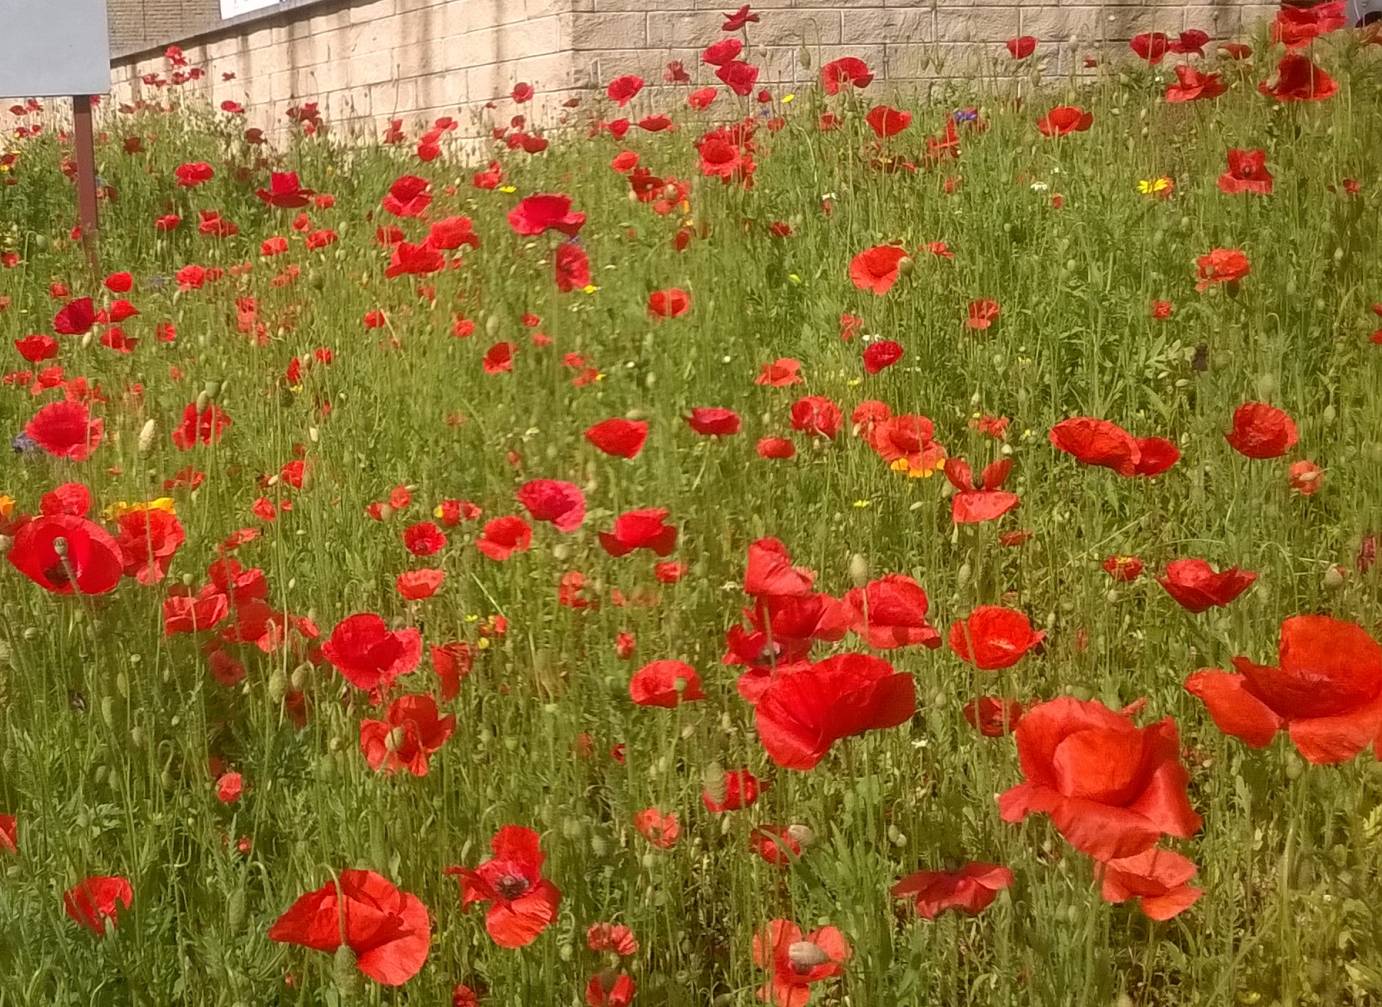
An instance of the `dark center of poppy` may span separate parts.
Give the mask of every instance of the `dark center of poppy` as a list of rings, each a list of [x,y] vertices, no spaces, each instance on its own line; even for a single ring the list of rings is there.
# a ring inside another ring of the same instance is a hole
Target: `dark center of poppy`
[[[506,900],[513,900],[525,894],[529,889],[530,883],[526,878],[516,875],[505,875],[499,879],[495,886],[496,891]]]

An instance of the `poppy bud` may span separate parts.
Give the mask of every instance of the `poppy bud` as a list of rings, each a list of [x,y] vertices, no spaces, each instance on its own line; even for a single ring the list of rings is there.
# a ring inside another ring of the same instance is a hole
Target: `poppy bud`
[[[275,703],[281,702],[287,690],[286,676],[281,668],[275,668],[269,677],[267,684],[267,693],[271,701]]]
[[[854,553],[851,557],[849,564],[849,576],[854,585],[861,588],[865,586],[869,580],[870,570],[868,561],[859,553]]]
[[[314,444],[319,443],[319,429],[315,426],[308,427],[308,434],[310,441]]]
[[[129,687],[128,678],[123,670],[116,675],[116,688],[119,695],[123,698],[128,698],[129,694]]]
[[[805,825],[797,824],[793,824],[786,829],[788,838],[800,845],[803,849],[815,844],[815,835],[812,829]]]
[[[387,503],[381,503],[377,510],[381,521],[386,521],[390,520],[394,512],[392,505]]]
[[[348,944],[342,944],[335,952],[333,964],[333,979],[343,998],[352,999],[357,995],[359,986],[359,973],[357,968],[355,953]]]
[[[114,698],[108,695],[101,698],[101,711],[102,719],[108,728],[113,730],[115,726],[114,703]]]
[[[907,836],[893,825],[889,825],[887,832],[888,839],[894,845],[901,848],[907,844]]]
[[[228,928],[232,931],[240,930],[245,918],[245,900],[243,888],[238,888],[231,893],[227,903],[227,918]]]
[[[151,449],[154,439],[156,431],[156,424],[155,419],[151,418],[146,421],[141,430],[138,440],[137,449],[139,454],[145,454]]]
[[[963,587],[970,581],[972,574],[972,569],[969,562],[962,563],[957,573],[956,580],[957,587]]]
[[[141,726],[135,725],[129,732],[131,747],[137,750],[142,750],[146,742],[146,736]]]
[[[204,388],[198,395],[195,404],[196,412],[201,413],[205,411],[210,402],[210,396]]]
[[[793,967],[804,972],[812,968],[826,963],[830,961],[828,954],[814,942],[808,941],[796,941],[789,946],[788,957]]]
[[[81,348],[86,349],[92,345],[94,338],[94,329],[84,334],[81,341]]]
[[[1288,778],[1293,781],[1299,778],[1303,772],[1304,764],[1300,758],[1294,753],[1288,753],[1286,761],[1286,774]]]
[[[1326,589],[1332,590],[1336,590],[1343,586],[1345,582],[1345,571],[1339,565],[1335,564],[1326,569],[1323,580],[1323,584]]]
[[[486,318],[486,333],[490,338],[496,337],[500,329],[500,321],[497,315],[491,314]]]
[[[807,70],[811,70],[813,61],[812,54],[807,44],[803,43],[798,52],[798,62],[801,68]]]
[[[911,274],[914,268],[914,260],[910,257],[903,257],[898,262],[896,268],[899,276],[907,276]]]

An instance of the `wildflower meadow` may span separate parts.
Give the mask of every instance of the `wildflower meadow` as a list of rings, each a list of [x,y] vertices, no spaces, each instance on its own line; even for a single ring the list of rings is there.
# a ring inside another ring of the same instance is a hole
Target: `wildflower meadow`
[[[1382,1004],[1382,243],[1382,34],[1352,27],[1334,2],[1282,11],[1244,38],[1146,33],[1059,76],[1043,69],[1048,43],[1015,38],[976,74],[908,94],[851,54],[803,50],[813,81],[772,84],[755,62],[754,32],[791,9],[732,12],[695,65],[675,63],[538,115],[529,81],[482,113],[485,140],[465,140],[464,115],[352,137],[306,100],[270,129],[239,103],[199,104],[196,67],[174,47],[138,102],[99,106],[100,240],[74,232],[71,148],[58,108],[21,101],[0,158],[0,421],[9,440],[0,482],[0,1004],[480,1005],[1225,1007]]]

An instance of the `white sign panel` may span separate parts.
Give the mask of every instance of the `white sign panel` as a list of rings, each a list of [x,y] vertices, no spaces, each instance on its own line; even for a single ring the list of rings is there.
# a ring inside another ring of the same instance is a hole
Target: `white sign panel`
[[[255,11],[277,6],[280,0],[220,0],[220,11],[222,19],[227,19]]]
[[[0,94],[9,97],[40,97],[107,94],[110,89],[110,57],[105,0],[0,0]]]

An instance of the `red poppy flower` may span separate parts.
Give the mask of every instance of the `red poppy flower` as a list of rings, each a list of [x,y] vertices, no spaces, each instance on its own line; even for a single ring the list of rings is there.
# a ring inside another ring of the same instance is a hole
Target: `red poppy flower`
[[[412,555],[423,557],[433,555],[445,547],[448,541],[444,532],[433,522],[418,522],[406,528],[403,534],[404,545]]]
[[[884,105],[879,105],[870,109],[864,119],[879,139],[886,139],[904,130],[910,125],[912,117],[909,112]]]
[[[341,674],[346,680],[359,689],[387,691],[395,679],[413,671],[421,657],[421,635],[416,628],[408,627],[391,632],[382,618],[374,613],[360,613],[347,617],[335,626],[330,637],[322,646],[322,654]]]
[[[1076,132],[1088,131],[1093,121],[1092,114],[1076,106],[1057,106],[1038,119],[1036,124],[1040,132],[1047,137],[1064,136]]]
[[[15,815],[0,814],[0,851],[14,854],[18,852],[17,821]]]
[[[210,165],[204,162],[192,162],[181,164],[173,171],[178,185],[182,187],[192,188],[211,180],[214,176],[214,170]]]
[[[915,713],[915,683],[911,676],[896,672],[886,660],[862,654],[843,654],[811,665],[802,671],[777,678],[768,685],[755,707],[755,720],[761,743],[774,763],[787,769],[810,770],[825,756],[835,741],[872,730],[894,727],[906,722]]]
[[[680,836],[681,827],[678,816],[673,812],[665,813],[653,806],[634,813],[633,820],[634,827],[650,844],[660,849],[670,849],[676,844]]]
[[[853,631],[866,639],[869,647],[881,650],[918,645],[934,649],[940,646],[940,635],[926,620],[929,601],[924,589],[911,578],[901,574],[889,574],[848,592],[845,598],[853,613]]]
[[[965,704],[963,714],[968,723],[986,737],[999,737],[1012,733],[1016,728],[1024,711],[1023,705],[1019,701],[989,696],[982,696]]]
[[[851,261],[849,273],[851,281],[858,289],[867,290],[879,296],[887,293],[898,279],[903,268],[902,263],[911,261],[905,249],[894,245],[881,245],[871,247],[855,255]]]
[[[1025,59],[1034,53],[1038,44],[1038,39],[1033,36],[1027,35],[1008,39],[1006,46],[1013,59],[1018,60]]]
[[[763,364],[755,380],[755,385],[779,388],[803,383],[803,379],[800,373],[801,366],[800,361],[793,358],[783,357],[771,362]]]
[[[1019,506],[1020,500],[1017,494],[1001,489],[1013,466],[1011,458],[1004,458],[985,467],[980,475],[980,485],[976,487],[970,465],[961,458],[950,458],[945,461],[943,470],[948,481],[957,491],[952,498],[952,521],[957,524],[975,524],[995,520]]]
[[[393,246],[390,262],[385,271],[386,278],[395,278],[402,275],[425,275],[436,272],[444,268],[446,259],[441,251],[426,243],[416,244],[401,240]]]
[[[714,87],[706,87],[690,92],[687,97],[688,106],[697,110],[704,110],[712,104],[718,95],[718,90]]]
[[[912,901],[919,916],[926,919],[934,919],[948,909],[968,915],[976,915],[992,903],[1000,891],[1010,887],[1014,879],[1012,871],[1007,868],[989,863],[971,862],[955,871],[920,871],[907,876],[892,886],[891,893],[894,897]]]
[[[1280,628],[1278,666],[1261,666],[1244,657],[1233,658],[1237,674],[1211,669],[1198,671],[1187,679],[1184,687],[1202,700],[1218,728],[1255,748],[1265,747],[1284,728],[1303,757],[1316,765],[1348,761],[1370,745],[1382,750],[1382,647],[1358,624],[1321,615],[1299,615],[1284,620]]]
[[[453,216],[432,222],[425,242],[434,248],[451,251],[466,246],[477,249],[480,244],[478,236],[474,233],[471,218],[464,216]]]
[[[229,597],[213,584],[208,584],[196,595],[172,595],[164,599],[162,606],[165,635],[170,636],[182,633],[190,633],[215,627],[229,612]]]
[[[616,518],[610,532],[599,532],[599,540],[604,550],[612,556],[619,557],[638,549],[647,549],[659,556],[667,556],[674,550],[678,534],[676,526],[665,523],[669,510],[661,508],[647,508],[623,513]]]
[[[1204,56],[1203,46],[1211,40],[1209,34],[1199,29],[1189,29],[1179,33],[1177,39],[1169,43],[1167,51],[1183,55],[1193,54]]]
[[[796,445],[789,439],[778,437],[763,437],[756,443],[755,450],[758,456],[766,460],[786,460],[796,456]]]
[[[1227,194],[1240,194],[1244,192],[1265,195],[1272,194],[1274,179],[1266,165],[1266,153],[1261,149],[1235,149],[1229,149],[1227,154],[1228,170],[1218,177],[1218,189]]]
[[[133,900],[133,889],[127,878],[120,876],[90,876],[79,882],[64,893],[63,904],[67,916],[99,937],[105,937],[107,921],[114,927],[120,910],[130,908]]]
[[[810,830],[803,826],[784,826],[772,824],[765,824],[754,828],[750,834],[749,848],[766,862],[775,866],[786,866],[796,861],[802,854],[811,837]]]
[[[744,587],[745,593],[758,598],[805,597],[811,595],[814,576],[810,571],[792,565],[790,554],[782,542],[773,538],[764,538],[751,543],[748,548]]]
[[[392,774],[404,769],[419,778],[428,774],[430,756],[438,751],[454,731],[456,720],[454,715],[439,717],[435,700],[429,695],[407,695],[399,698],[389,705],[385,720],[365,720],[361,722],[359,740],[361,751],[371,769]]]
[[[1022,612],[999,606],[979,606],[963,621],[952,624],[948,638],[949,647],[961,659],[981,670],[992,671],[1010,667],[1044,640],[1045,632],[1033,630],[1027,616]]]
[[[14,340],[14,345],[22,357],[27,361],[33,363],[39,363],[57,356],[59,349],[58,341],[51,336],[39,333],[30,335]]]
[[[124,570],[125,558],[117,541],[98,525],[84,518],[63,514],[35,517],[18,529],[7,554],[10,563],[23,575],[51,593],[66,595],[78,592],[88,595],[108,593],[118,585]]]
[[[490,843],[493,857],[474,868],[448,867],[445,873],[459,877],[463,908],[475,903],[489,903],[485,925],[488,933],[499,947],[514,949],[530,945],[555,919],[562,895],[552,882],[543,877],[541,871],[545,857],[540,848],[540,839],[535,830],[508,824],[497,832]]]
[[[128,272],[116,272],[105,277],[103,284],[111,293],[123,294],[129,292],[133,285],[133,275]]]
[[[128,511],[117,518],[117,543],[124,557],[124,573],[146,586],[162,580],[174,555],[186,538],[184,528],[174,513],[160,508],[149,507]]]
[[[411,175],[403,175],[395,180],[381,202],[386,212],[399,217],[420,217],[431,204],[430,183],[425,179]]]
[[[171,438],[175,446],[180,450],[189,450],[198,444],[211,445],[219,443],[225,429],[232,425],[232,419],[214,403],[208,404],[198,412],[197,403],[189,403],[184,409],[180,425],[172,431]]]
[[[444,583],[446,575],[444,570],[433,568],[425,568],[401,573],[395,578],[395,586],[400,596],[409,601],[424,600],[434,596]]]
[[[1083,464],[1108,468],[1124,476],[1142,475],[1155,476],[1172,467],[1179,458],[1179,451],[1173,443],[1161,438],[1136,438],[1111,421],[1089,417],[1076,417],[1058,422],[1049,432],[1048,439],[1059,450],[1072,455]]]
[[[427,909],[415,895],[401,891],[380,875],[368,870],[342,870],[337,879],[298,898],[276,921],[267,934],[271,941],[300,945],[315,950],[334,953],[343,945],[350,948],[360,973],[384,985],[403,985],[420,971],[429,951],[431,922]]]
[[[874,76],[864,61],[855,57],[844,57],[826,63],[821,67],[820,78],[822,87],[827,95],[835,95],[845,86],[861,89],[866,88],[873,81]]]
[[[1189,805],[1185,790],[1189,775],[1179,761],[1179,739],[1171,717],[1139,729],[1128,717],[1112,711],[1099,702],[1062,697],[1036,706],[1024,713],[1015,733],[1024,782],[1000,795],[999,808],[1004,821],[1019,822],[1032,813],[1048,814],[1058,831],[1077,849],[1103,860],[1132,856],[1153,847],[1162,835],[1186,838],[1198,831],[1202,821]]]
[[[648,299],[648,310],[650,315],[659,318],[670,318],[681,317],[689,312],[691,305],[691,297],[687,292],[679,288],[670,288],[663,290],[658,290],[651,293]]]
[[[302,188],[297,172],[271,172],[270,187],[266,189],[258,189],[255,194],[266,204],[281,208],[300,208],[306,206],[315,194],[312,190]]]
[[[548,479],[540,479],[527,482],[516,492],[516,498],[534,520],[551,522],[558,531],[571,532],[580,527],[584,520],[586,511],[585,497],[580,487],[572,483]]]
[[[594,952],[612,952],[622,957],[630,957],[638,953],[639,944],[630,927],[621,924],[597,923],[589,926],[586,933],[587,947]]]
[[[1165,94],[1166,102],[1179,103],[1218,97],[1227,91],[1227,86],[1217,73],[1202,73],[1188,64],[1179,64],[1173,68],[1178,82],[1169,86]]]
[[[1342,28],[1348,23],[1346,5],[1342,0],[1333,0],[1308,7],[1280,6],[1271,27],[1271,41],[1284,44],[1289,51],[1306,45],[1314,39]]]
[[[1169,38],[1163,32],[1151,32],[1136,35],[1129,42],[1129,48],[1139,57],[1151,65],[1159,64],[1171,47]]]
[[[794,430],[815,437],[822,437],[833,440],[837,435],[843,419],[842,412],[832,400],[823,396],[805,396],[794,403],[791,409],[791,424]]]
[[[1311,460],[1299,460],[1290,466],[1288,472],[1288,481],[1293,491],[1303,496],[1312,496],[1322,488],[1323,484],[1324,470]]]
[[[89,331],[96,322],[97,317],[92,298],[85,297],[68,302],[56,314],[53,321],[54,331],[60,335],[82,335]]]
[[[695,407],[687,418],[687,423],[696,433],[706,436],[730,436],[739,432],[741,424],[740,416],[732,410],[718,407]]]
[[[701,796],[703,805],[712,813],[722,813],[744,809],[756,803],[759,794],[761,782],[748,768],[736,770],[724,771],[720,777],[708,780]]]
[[[752,949],[754,962],[760,969],[771,970],[772,975],[759,990],[757,998],[776,1007],[805,1007],[810,998],[811,984],[843,974],[843,965],[851,956],[850,944],[836,927],[826,926],[804,934],[796,924],[784,919],[774,919],[754,935]]]
[[[736,12],[724,14],[725,20],[722,25],[722,31],[727,32],[738,31],[744,28],[749,23],[757,23],[761,19],[757,13],[752,13],[749,5],[743,5]]]
[[[865,347],[862,357],[864,368],[868,374],[875,374],[891,366],[899,361],[904,354],[904,348],[897,342],[890,340],[878,340]]]
[[[720,67],[738,58],[743,48],[743,44],[738,38],[727,38],[709,45],[702,54],[702,62],[708,65]]]
[[[997,320],[1001,313],[1001,307],[997,302],[990,299],[980,299],[969,302],[967,310],[966,327],[972,330],[986,330]]]
[[[625,75],[616,78],[609,83],[606,90],[607,96],[620,107],[627,105],[642,89],[645,81],[637,75]]]
[[[1205,560],[1197,558],[1176,559],[1169,563],[1163,576],[1157,580],[1170,596],[1183,607],[1193,613],[1200,613],[1212,607],[1226,606],[1246,590],[1257,578],[1257,574],[1234,567],[1216,573]]]
[[[630,1007],[636,994],[637,988],[635,981],[628,975],[622,972],[616,974],[608,969],[590,978],[586,987],[585,996],[587,1007]]]
[[[48,454],[78,462],[85,461],[102,442],[104,430],[104,420],[90,416],[87,405],[83,402],[66,400],[50,403],[40,408],[24,427],[25,434]]]
[[[571,211],[572,200],[568,195],[543,193],[529,196],[520,201],[508,214],[508,221],[515,234],[522,236],[533,236],[542,234],[549,230],[556,230],[570,237],[575,237],[586,222],[586,214]]]
[[[432,645],[429,649],[433,667],[440,684],[440,697],[443,702],[448,702],[458,696],[460,684],[471,672],[474,661],[474,655],[468,643],[464,641],[455,641],[440,645]]]
[[[934,425],[927,417],[911,414],[904,414],[880,419],[865,428],[865,437],[871,448],[895,469],[916,477],[926,477],[942,469],[946,456],[945,449],[933,440]]]
[[[1171,919],[1194,904],[1203,895],[1203,890],[1191,887],[1188,883],[1198,871],[1196,865],[1187,858],[1174,852],[1154,847],[1133,856],[1112,860],[1096,865],[1096,876],[1101,880],[1101,897],[1103,901],[1117,904],[1138,898],[1141,911],[1150,919],[1160,921]]]
[[[704,699],[699,677],[695,669],[684,662],[673,660],[658,660],[643,666],[632,676],[629,686],[629,694],[634,703],[641,706],[672,708],[685,701]]]
[[[559,291],[566,293],[588,286],[591,281],[589,260],[584,250],[573,242],[564,242],[557,248],[554,258],[555,281]]]
[[[1275,98],[1279,101],[1315,101],[1327,99],[1338,91],[1338,83],[1307,57],[1289,53],[1282,58],[1272,79],[1258,85],[1259,91],[1264,95]]]
[[[641,452],[648,436],[649,424],[645,421],[613,418],[595,424],[585,430],[585,439],[605,454],[632,459]]]
[[[1232,448],[1246,457],[1254,459],[1268,459],[1280,457],[1298,442],[1299,437],[1295,423],[1286,412],[1276,407],[1261,402],[1249,402],[1238,406],[1234,411],[1231,431],[1224,436]]]
[[[1120,555],[1109,555],[1101,566],[1112,579],[1119,582],[1128,583],[1136,581],[1140,576],[1144,568],[1142,560],[1134,556]]]
[[[486,523],[476,545],[480,552],[495,561],[504,561],[517,552],[525,552],[531,547],[532,533],[531,527],[520,517],[511,515],[493,519]]]

